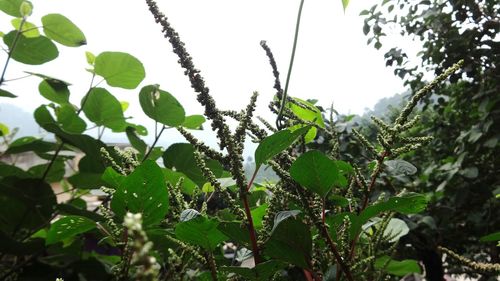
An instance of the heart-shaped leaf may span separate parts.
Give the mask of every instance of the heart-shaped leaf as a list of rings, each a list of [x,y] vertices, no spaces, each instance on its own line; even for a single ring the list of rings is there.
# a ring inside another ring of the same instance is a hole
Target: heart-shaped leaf
[[[102,76],[110,86],[128,89],[135,89],[145,77],[145,70],[143,64],[135,57],[129,54],[121,52],[104,52],[95,57],[94,68],[95,74]]]
[[[160,89],[158,85],[150,85],[142,88],[139,94],[139,98],[140,104],[145,114],[152,119],[167,126],[180,126],[185,120],[185,112],[181,104],[169,93]]]
[[[52,224],[47,234],[46,243],[48,245],[56,243],[72,237],[78,234],[84,233],[95,228],[97,223],[85,217],[77,216],[68,216],[58,220]]]

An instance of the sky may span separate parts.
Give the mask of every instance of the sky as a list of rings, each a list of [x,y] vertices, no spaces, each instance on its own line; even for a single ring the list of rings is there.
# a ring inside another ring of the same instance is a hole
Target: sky
[[[265,39],[273,52],[279,68],[282,86],[285,82],[291,51],[298,6],[300,1],[282,0],[219,0],[215,1],[191,0],[174,1],[158,0],[158,5],[180,35],[220,109],[238,110],[245,107],[254,91],[259,92],[257,114],[273,122],[273,116],[268,113],[267,106],[275,93],[272,71],[264,52],[258,42]],[[201,114],[204,110],[197,104],[195,95],[181,69],[168,41],[163,36],[160,26],[156,24],[144,1],[104,0],[54,0],[48,1],[34,0],[34,13],[28,20],[38,25],[42,16],[49,13],[60,13],[72,20],[86,35],[87,45],[77,48],[70,48],[58,45],[60,55],[56,60],[40,66],[28,66],[12,61],[7,71],[7,79],[23,76],[23,71],[33,71],[64,80],[72,84],[70,101],[78,105],[89,85],[91,76],[86,70],[85,50],[97,54],[106,51],[120,51],[132,54],[144,64],[146,71],[146,78],[136,90],[126,90],[106,86],[118,99],[129,102],[130,106],[124,115],[133,117],[132,122],[143,124],[150,128],[154,122],[143,115],[138,102],[138,94],[141,87],[150,84],[160,84],[161,88],[173,94],[185,108],[187,114]],[[359,16],[360,11],[380,2],[373,0],[352,0],[344,14],[340,0],[305,0],[294,66],[289,89],[289,95],[305,99],[319,99],[318,104],[327,107],[332,103],[338,112],[361,114],[381,99],[404,91],[402,81],[393,75],[392,69],[386,67],[383,57],[384,49],[378,51],[365,43],[367,39],[362,32],[363,18]],[[20,97],[13,99],[2,98],[1,103],[12,103],[30,112],[43,103],[48,103],[38,94],[37,87],[40,80],[34,77],[10,82],[4,87]],[[10,18],[3,13],[0,19],[0,30],[6,33],[11,30]],[[390,35],[386,42],[394,40],[397,44],[411,46],[411,40],[392,39]],[[0,104],[0,120],[7,118],[2,113]],[[112,133],[106,133],[105,138],[113,138]],[[178,135],[172,134],[174,140],[180,139]],[[5,61],[5,55],[1,55],[0,61]]]

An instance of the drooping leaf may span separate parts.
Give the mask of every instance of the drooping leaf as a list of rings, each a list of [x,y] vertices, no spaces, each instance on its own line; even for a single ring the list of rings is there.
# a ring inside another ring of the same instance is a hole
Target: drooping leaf
[[[344,12],[345,12],[346,9],[349,4],[349,1],[351,0],[341,0],[342,2],[342,4]]]
[[[0,0],[0,10],[9,15],[17,18],[22,17],[20,10],[21,4],[25,1],[23,0]]]
[[[185,209],[187,210],[183,210],[180,215],[180,221],[183,222],[188,221],[192,219],[201,215],[197,210],[193,209]]]
[[[142,63],[135,57],[129,54],[121,52],[104,52],[95,57],[94,69],[95,73],[103,77],[110,86],[128,89],[135,89],[145,77],[145,70]]]
[[[311,233],[309,227],[299,220],[289,216],[288,218],[281,220],[278,224],[274,226],[271,236],[264,246],[264,254],[276,259],[293,264],[305,269],[309,269],[311,266],[312,242]]]
[[[58,220],[52,224],[47,234],[46,243],[48,245],[56,243],[72,237],[79,234],[84,233],[95,228],[97,223],[85,217],[77,216],[68,216]]]
[[[202,129],[202,125],[206,120],[204,116],[202,115],[189,115],[191,116],[186,116],[184,121],[181,126],[188,129],[198,130]]]
[[[28,151],[32,151],[36,153],[42,153],[54,150],[55,146],[54,143],[47,142],[35,137],[28,136],[26,137],[22,137],[17,139],[10,143],[9,147],[5,153],[8,154],[14,154],[26,152]]]
[[[11,58],[19,62],[31,65],[39,65],[53,60],[58,57],[59,52],[57,48],[51,40],[44,36],[40,36],[32,38],[28,38],[21,34],[18,38],[15,49],[12,53]],[[11,50],[17,31],[11,31],[3,37],[4,42],[9,48]]]
[[[147,149],[147,145],[143,140],[139,138],[138,134],[136,133],[136,129],[132,127],[127,127],[126,130],[126,134],[129,141],[133,148],[135,148],[139,153],[139,154],[143,155],[145,154]]]
[[[30,38],[36,37],[40,36],[40,34],[37,27],[32,23],[25,21],[22,26],[21,28],[21,25],[22,19],[20,18],[16,18],[11,21],[13,27],[17,30],[21,30],[22,33],[25,37]]]
[[[306,126],[296,130],[292,131],[288,129],[282,130],[267,137],[261,141],[255,152],[255,157],[256,169],[257,169],[263,164],[290,146],[300,136],[304,134],[308,131],[310,127]]]
[[[69,103],[70,92],[67,84],[62,81],[54,79],[48,80],[50,79],[44,79],[39,85],[38,89],[41,95],[47,99],[56,103],[60,104],[64,104]]]
[[[142,88],[139,94],[139,99],[142,109],[147,116],[158,122],[168,126],[180,126],[185,120],[185,112],[181,104],[169,93],[160,89],[159,90],[159,85],[149,85]]]
[[[83,106],[83,111],[89,120],[100,126],[104,126],[117,132],[121,132],[125,130],[127,124],[124,117],[120,103],[113,95],[103,88],[94,88],[89,92],[87,97],[82,99],[82,103],[85,102]]]
[[[279,270],[285,268],[286,264],[275,260],[271,260],[269,261],[263,262],[257,265],[253,268],[249,268],[238,266],[224,266],[220,268],[221,271],[233,273],[239,275],[247,280],[257,281],[262,280],[271,280],[271,277]]]
[[[62,104],[60,107],[56,108],[56,112],[57,120],[63,130],[69,133],[76,134],[80,134],[84,132],[87,126],[84,120],[79,117],[75,111],[74,107],[69,104]]]
[[[176,237],[181,240],[195,245],[200,246],[207,250],[212,251],[218,244],[227,239],[227,238],[222,232],[217,229],[218,223],[216,220],[207,218],[203,216],[199,215],[187,220],[181,222],[176,225],[175,230]]]
[[[412,175],[416,173],[417,172],[417,168],[415,166],[408,162],[400,159],[396,159],[394,160],[389,160],[384,162],[385,165],[389,168],[389,172],[390,172],[395,175]]]
[[[388,241],[395,243],[393,242],[396,242],[402,237],[409,233],[409,228],[405,222],[403,220],[395,218],[392,218],[389,222],[386,229],[384,231],[384,237],[388,237],[392,238]]]
[[[377,258],[375,262],[375,268],[379,270],[383,269],[388,273],[393,275],[400,276],[404,276],[411,273],[416,273],[421,274],[422,270],[416,260],[410,260],[410,259],[399,261],[393,260],[388,256],[382,256],[384,257]],[[388,265],[384,268],[384,267],[388,261]]]
[[[58,160],[54,161],[50,169],[47,173],[45,177],[45,181],[50,182],[48,183],[59,182],[63,178],[65,173],[65,169],[64,162],[61,160]],[[31,167],[28,171],[29,173],[33,174],[35,178],[40,178],[44,175],[47,170],[49,164],[39,164],[41,165],[36,165]]]
[[[60,14],[49,14],[42,17],[43,30],[46,36],[55,41],[63,45],[70,47],[77,47],[87,44],[85,36],[83,33],[74,23],[64,16]]]
[[[156,163],[150,160],[146,160],[124,179],[120,186],[115,192],[111,203],[111,207],[114,213],[119,217],[124,217],[127,211],[134,213],[142,213],[144,226],[153,225],[158,223],[164,218],[168,211],[169,205],[168,193],[164,177],[161,169]]]
[[[294,162],[290,168],[290,174],[295,181],[306,188],[314,192],[324,198],[339,180],[339,172],[337,166],[334,161],[330,159],[320,151],[316,150],[312,150],[303,154]]]

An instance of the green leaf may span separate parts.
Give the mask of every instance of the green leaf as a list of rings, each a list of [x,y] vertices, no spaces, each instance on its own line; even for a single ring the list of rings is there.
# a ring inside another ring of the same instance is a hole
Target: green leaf
[[[25,21],[23,24],[21,31],[23,35],[27,38],[31,38],[40,36],[37,26],[29,22]],[[17,30],[20,30],[22,19],[20,18],[14,18],[16,19],[12,19],[11,23],[13,27]]]
[[[194,155],[195,148],[191,144],[187,143],[176,143],[167,148],[163,155],[163,161],[166,168],[173,169],[175,168],[175,171],[183,173],[185,175],[199,186],[202,187],[206,180],[201,170],[197,165],[195,160]],[[214,174],[218,178],[222,175],[223,169],[222,165],[217,161],[210,159],[205,159],[207,166]]]
[[[251,213],[255,229],[259,229],[262,228],[262,221],[268,207],[268,204],[262,204],[261,206],[255,207],[251,209]]]
[[[23,0],[0,0],[0,10],[9,15],[15,17],[22,17],[20,10],[21,4],[25,1]]]
[[[168,126],[178,126],[184,123],[185,117],[185,112],[181,104],[169,93],[160,89],[159,90],[159,85],[149,85],[142,88],[139,94],[139,99],[142,109],[147,116],[158,122]]]
[[[102,175],[102,179],[107,185],[107,187],[114,188],[115,190],[121,188],[119,187],[123,185],[123,183],[126,178],[125,176],[117,172],[111,167],[107,167],[103,174]]]
[[[416,260],[410,260],[410,259],[399,261],[393,260],[388,256],[382,256],[384,257],[377,258],[375,262],[375,269],[380,270],[385,270],[387,273],[398,276],[404,276],[411,273],[416,273],[421,274],[422,272],[421,268]],[[387,265],[384,269],[384,267],[388,261]]]
[[[202,125],[206,120],[204,116],[202,115],[189,115],[191,116],[186,116],[184,121],[181,126],[188,129],[199,130],[203,129],[202,128]]]
[[[95,73],[103,77],[110,86],[128,89],[135,89],[145,77],[145,70],[142,63],[136,58],[130,54],[119,52],[104,52],[95,57],[94,69]]]
[[[95,228],[97,223],[85,217],[77,216],[68,216],[58,220],[52,224],[47,234],[46,244],[48,245],[56,243],[75,236],[79,234],[84,233]]]
[[[199,215],[192,218],[192,219],[178,223],[175,228],[175,234],[177,238],[181,240],[195,245],[200,246],[206,250],[212,251],[217,245],[227,239],[227,238],[221,231],[217,229],[218,223],[215,219],[209,219],[203,216]]]
[[[253,268],[249,268],[238,266],[224,266],[220,267],[220,271],[234,273],[248,280],[256,281],[263,280],[271,280],[271,277],[278,271],[286,267],[285,263],[274,260],[263,262],[257,265]]]
[[[43,30],[46,36],[51,39],[63,45],[70,47],[77,47],[86,44],[86,39],[83,33],[74,23],[64,16],[60,14],[49,14],[42,17]]]
[[[500,241],[500,231],[498,232],[492,233],[481,237],[480,240],[482,242],[487,242]]]
[[[56,112],[57,120],[63,130],[69,133],[80,134],[84,132],[87,126],[84,120],[79,117],[75,111],[74,107],[69,104],[64,104],[57,108],[56,107]]]
[[[242,222],[238,221],[232,221],[230,222],[220,222],[218,226],[218,230],[219,230],[224,234],[229,237],[229,241],[230,240],[244,246],[250,247],[251,243],[250,237],[249,234],[248,229]]]
[[[339,177],[339,172],[337,166],[334,161],[330,159],[320,151],[316,150],[312,150],[303,154],[294,162],[290,168],[290,174],[293,179],[301,185],[319,195],[324,199],[328,193],[338,181]]]
[[[479,174],[479,170],[478,168],[473,166],[474,167],[468,167],[460,171],[460,174],[467,178],[472,179],[473,179],[477,178]]]
[[[308,131],[310,127],[306,126],[296,130],[292,131],[288,129],[282,130],[267,137],[261,141],[255,152],[255,157],[256,169],[273,157],[275,156],[293,144],[298,137],[304,134]]]
[[[344,12],[345,12],[346,9],[349,4],[349,0],[341,0],[342,2],[342,4]]]
[[[295,102],[303,105],[304,107],[299,106],[293,103],[287,103],[287,106],[299,119],[310,122],[313,122],[322,128],[326,128],[325,127],[324,121],[320,110],[313,104],[307,101],[297,98],[292,98]]]
[[[11,31],[3,37],[4,42],[9,48],[12,54],[11,58],[19,62],[31,65],[39,65],[53,60],[58,57],[59,53],[57,48],[51,40],[44,36],[40,36],[32,38],[28,38],[22,35],[19,35],[17,43],[14,50],[12,50],[12,45],[16,36],[17,31]]]
[[[133,148],[134,148],[142,155],[144,155],[145,154],[147,149],[147,145],[143,140],[139,138],[138,134],[136,133],[136,129],[132,127],[127,127],[126,130],[126,134],[129,141]]]
[[[271,236],[264,246],[264,254],[276,259],[293,264],[305,269],[309,269],[311,266],[312,240],[309,227],[299,220],[291,216],[281,220],[277,225],[275,223]]]
[[[51,183],[58,182],[62,180],[64,176],[65,172],[65,168],[64,161],[60,160],[57,160],[53,162],[52,166],[46,176],[45,179],[46,182]],[[28,171],[30,173],[34,175],[34,177],[38,178],[42,178],[42,177],[47,169],[49,164],[39,164],[41,165],[36,165],[31,167]]]
[[[0,136],[7,136],[9,134],[9,130],[8,126],[2,123],[0,123]]]
[[[85,53],[87,63],[90,65],[94,65],[96,56],[91,52],[87,51]]]
[[[167,168],[165,168],[161,170],[163,170],[165,178],[169,182],[174,186],[176,185],[182,176],[183,180],[181,187],[181,192],[188,195],[192,195],[194,191],[196,188],[196,184],[184,174]]]
[[[10,143],[9,147],[6,152],[8,154],[14,154],[32,151],[36,153],[42,153],[54,150],[56,145],[53,143],[44,141],[41,139],[30,136],[22,137],[17,139]]]
[[[64,104],[69,103],[70,92],[68,88],[68,84],[60,80],[54,79],[44,79],[39,85],[38,89],[41,95],[47,99],[56,103],[60,104]]]
[[[416,173],[417,172],[417,168],[415,166],[408,162],[403,160],[397,159],[393,160],[389,160],[384,162],[384,164],[388,167],[388,171],[394,175],[412,175]]]
[[[124,179],[121,185],[116,191],[111,202],[111,207],[114,213],[119,217],[124,217],[127,211],[134,213],[142,213],[144,226],[155,225],[165,218],[169,208],[169,202],[168,193],[163,173],[159,166],[151,160],[147,160],[139,166],[129,175]]]
[[[89,120],[100,126],[104,126],[118,132],[123,132],[126,128],[126,123],[120,102],[110,93],[105,88],[93,88],[88,94],[86,98],[82,99],[82,105],[85,100],[83,107],[83,111]]]
[[[0,97],[6,97],[13,98],[17,97],[17,96],[5,90],[1,89],[0,90]]]

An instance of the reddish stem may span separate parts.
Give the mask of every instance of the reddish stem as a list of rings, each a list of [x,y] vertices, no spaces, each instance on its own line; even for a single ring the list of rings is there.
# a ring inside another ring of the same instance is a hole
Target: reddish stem
[[[260,262],[260,257],[255,228],[254,226],[250,208],[248,201],[247,194],[252,185],[258,171],[258,167],[257,167],[250,180],[246,188],[245,192],[241,192],[241,197],[243,201],[246,217],[248,221],[248,225],[247,225],[250,236],[251,243],[254,259],[255,265],[259,264]]]
[[[313,277],[312,276],[311,272],[305,269],[303,269],[303,272],[305,277],[307,281],[314,281]]]

